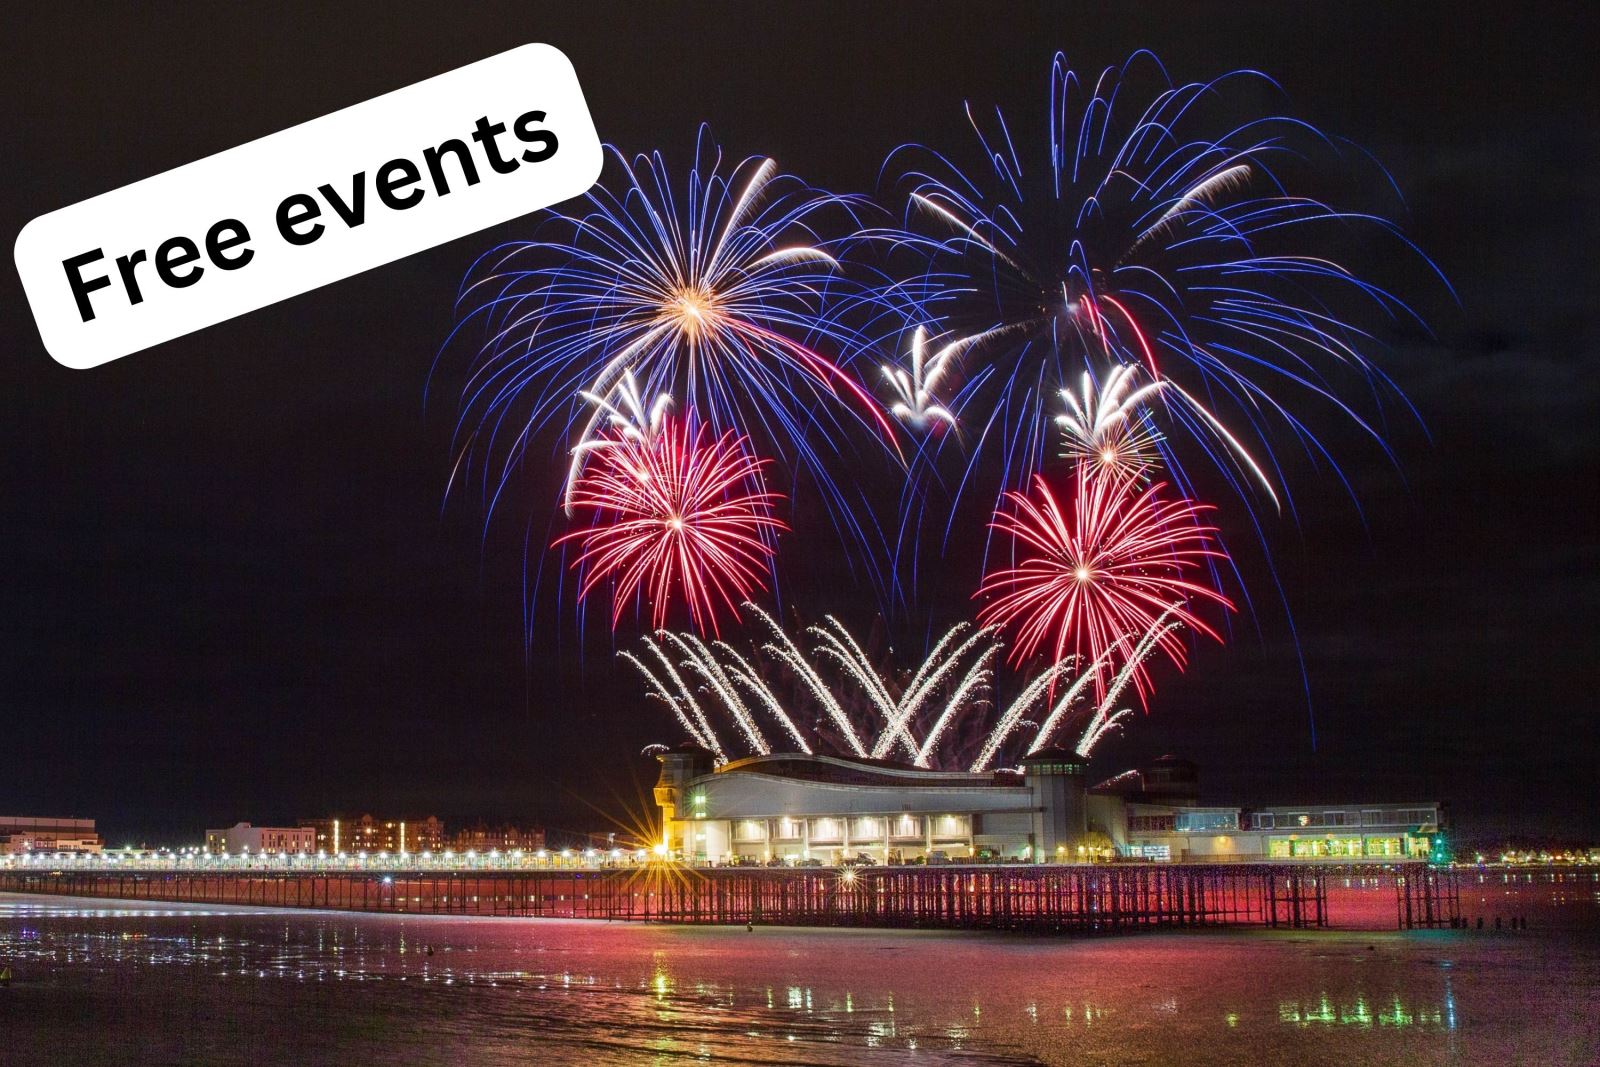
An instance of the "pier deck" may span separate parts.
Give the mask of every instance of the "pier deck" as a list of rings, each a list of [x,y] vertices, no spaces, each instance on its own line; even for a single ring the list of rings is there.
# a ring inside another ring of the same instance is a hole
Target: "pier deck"
[[[316,908],[399,914],[573,918],[675,923],[995,929],[1053,932],[1112,932],[1175,927],[1280,927],[1307,929],[1351,924],[1329,901],[1329,886],[1359,884],[1367,926],[1373,901],[1392,900],[1396,928],[1452,926],[1460,917],[1454,871],[1419,864],[1331,867],[1289,864],[1007,865],[773,869],[652,866],[607,869],[321,871],[44,869],[0,871],[0,891],[164,902]]]

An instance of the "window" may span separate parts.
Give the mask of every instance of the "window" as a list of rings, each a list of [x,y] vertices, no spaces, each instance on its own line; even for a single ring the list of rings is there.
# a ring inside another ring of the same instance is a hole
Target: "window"
[[[1382,810],[1372,809],[1366,809],[1361,812],[1363,826],[1376,826],[1389,824]]]
[[[742,820],[736,824],[736,840],[743,842],[757,842],[765,839],[765,825],[757,820]]]
[[[1233,812],[1182,812],[1175,817],[1174,828],[1181,832],[1205,832],[1219,830],[1235,830],[1239,827],[1237,814]]]
[[[894,836],[902,838],[922,837],[922,819],[909,814],[904,814],[894,819],[892,831]]]
[[[881,819],[869,817],[863,817],[857,819],[851,832],[852,839],[879,839],[883,837],[884,831],[883,823]]]
[[[1367,856],[1392,857],[1401,855],[1400,839],[1396,837],[1370,837],[1366,839],[1365,850]]]
[[[1254,813],[1251,817],[1252,826],[1256,829],[1273,829],[1275,826],[1275,814],[1268,812]]]
[[[838,841],[841,837],[841,826],[839,820],[831,818],[819,818],[813,824],[811,835],[812,841]]]

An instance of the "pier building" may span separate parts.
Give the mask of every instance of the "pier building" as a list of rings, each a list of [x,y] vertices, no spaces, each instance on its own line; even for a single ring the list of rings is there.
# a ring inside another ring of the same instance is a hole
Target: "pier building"
[[[1063,862],[1117,858],[1159,861],[1390,860],[1439,858],[1446,826],[1444,808],[1438,802],[1301,804],[1255,807],[1201,804],[1196,765],[1170,755],[1091,787],[1086,760],[1067,750],[1042,751],[1024,758],[1021,769],[978,773],[921,769],[889,761],[791,753],[750,757],[715,766],[709,751],[686,744],[663,754],[655,795],[663,814],[665,848],[689,862],[752,864],[924,863],[994,861]]]

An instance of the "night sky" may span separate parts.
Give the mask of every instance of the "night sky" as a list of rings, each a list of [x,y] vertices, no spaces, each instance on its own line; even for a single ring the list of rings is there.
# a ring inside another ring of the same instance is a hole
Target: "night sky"
[[[112,10],[55,3],[4,14],[2,231],[13,235],[32,217],[529,41],[555,44],[573,60],[602,139],[630,150],[664,149],[680,172],[703,120],[734,156],[762,153],[825,189],[872,192],[885,152],[905,141],[967,147],[962,101],[1004,105],[1016,128],[1036,137],[1050,58],[1058,47],[1084,72],[1151,47],[1181,81],[1257,67],[1281,81],[1294,113],[1367,147],[1390,168],[1410,210],[1402,223],[1457,287],[1459,304],[1418,273],[1391,279],[1428,316],[1438,340],[1403,335],[1377,359],[1422,413],[1423,427],[1390,407],[1395,466],[1350,428],[1332,436],[1361,508],[1327,472],[1294,472],[1300,516],[1268,534],[1309,670],[1316,750],[1289,628],[1270,604],[1227,645],[1201,644],[1186,675],[1161,666],[1151,713],[1095,754],[1105,775],[1170,750],[1199,761],[1207,797],[1217,802],[1445,799],[1468,837],[1526,831],[1594,837],[1597,669],[1600,312],[1596,312],[1600,138],[1590,50],[1600,28],[1578,5],[794,5],[608,5],[376,6],[334,18],[277,9]],[[580,639],[570,609],[545,611],[523,648],[522,538],[528,517],[543,531],[550,498],[531,490],[484,533],[476,499],[445,501],[455,378],[425,406],[424,391],[461,276],[483,248],[530,233],[527,217],[86,372],[63,369],[44,353],[13,269],[0,286],[0,814],[95,816],[111,841],[196,842],[205,826],[348,813],[506,818],[588,829],[654,778],[645,743],[678,740],[675,726],[615,661],[603,626]],[[779,562],[785,602],[812,618],[829,611],[867,629],[877,601],[841,572],[830,528],[813,514],[786,543]],[[966,615],[971,565],[895,624],[902,644]],[[1272,599],[1257,553],[1242,564],[1258,598]]]

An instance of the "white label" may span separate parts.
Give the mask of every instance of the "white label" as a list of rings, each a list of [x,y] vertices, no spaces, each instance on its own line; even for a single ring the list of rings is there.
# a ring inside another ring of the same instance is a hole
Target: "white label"
[[[532,43],[36,218],[18,235],[13,256],[46,349],[60,364],[81,369],[98,365],[581,194],[595,184],[603,165],[602,150],[572,65],[558,49]]]

